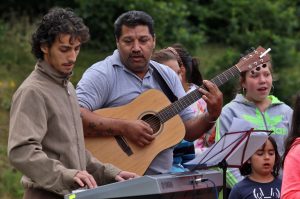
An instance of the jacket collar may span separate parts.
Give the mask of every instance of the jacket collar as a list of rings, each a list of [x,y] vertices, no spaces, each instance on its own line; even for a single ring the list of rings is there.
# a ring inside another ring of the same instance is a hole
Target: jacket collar
[[[251,105],[254,105],[254,103],[248,100],[243,96],[245,95],[239,94],[238,93],[233,101],[240,103]],[[271,101],[271,105],[273,105],[282,104],[283,102],[278,99],[278,98],[273,95],[270,95],[266,97],[269,98]]]
[[[70,78],[73,74],[73,72],[67,75],[63,74],[60,73],[56,70],[50,65],[45,61],[43,60],[38,60],[38,61],[35,67],[35,70],[39,71],[44,74],[51,78],[52,79],[57,83],[62,86],[66,87],[70,79]]]

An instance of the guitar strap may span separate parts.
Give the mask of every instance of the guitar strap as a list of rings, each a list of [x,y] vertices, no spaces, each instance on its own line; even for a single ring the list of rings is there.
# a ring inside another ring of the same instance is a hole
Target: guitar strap
[[[156,79],[159,84],[161,88],[164,93],[172,103],[178,100],[178,99],[174,94],[163,78],[156,68],[150,63],[150,65],[153,69],[153,75],[155,79]]]

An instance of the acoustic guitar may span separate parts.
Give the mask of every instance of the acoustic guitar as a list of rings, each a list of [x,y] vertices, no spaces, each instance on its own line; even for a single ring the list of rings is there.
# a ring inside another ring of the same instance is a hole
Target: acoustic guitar
[[[126,105],[118,107],[100,109],[93,112],[99,115],[105,117],[123,119],[140,119],[148,123],[152,128],[155,133],[156,139],[151,144],[144,147],[140,147],[127,138],[122,136],[100,137],[85,137],[86,148],[99,160],[104,163],[110,163],[118,167],[123,170],[134,172],[140,175],[143,175],[157,154],[164,150],[177,144],[184,138],[185,132],[185,127],[178,113],[201,98],[202,96],[198,89],[191,92],[173,103],[170,103],[169,99],[160,90],[151,89],[143,93],[130,103]],[[271,49],[266,50],[259,46],[257,49],[240,59],[238,63],[219,75],[210,80],[218,86],[223,84],[232,78],[238,76],[240,72],[247,71],[260,65],[270,60],[270,59],[267,53]]]

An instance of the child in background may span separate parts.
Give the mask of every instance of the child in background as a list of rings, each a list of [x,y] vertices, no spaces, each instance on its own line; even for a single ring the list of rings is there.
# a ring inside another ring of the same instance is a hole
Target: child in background
[[[185,91],[189,93],[196,89],[202,85],[203,78],[201,73],[199,69],[200,63],[198,59],[190,55],[190,54],[181,44],[177,43],[172,45],[173,46],[166,48],[168,49],[178,56],[178,61],[180,66],[182,83]],[[200,154],[213,144],[215,140],[215,126],[213,126],[210,131],[202,135],[201,137],[194,141],[195,154]],[[191,105],[195,115],[203,114],[206,110],[207,106],[205,101],[201,98]]]
[[[186,93],[188,93],[198,88],[198,86],[202,85],[202,76],[198,68],[199,64],[197,59],[192,57],[188,52],[181,44],[175,44],[170,47],[154,52],[151,59],[155,61],[165,65],[171,68],[178,76]],[[210,133],[215,132],[214,126],[208,133],[204,133],[201,137],[193,142],[189,142],[184,140],[174,148],[173,155],[173,164],[171,172],[182,172],[188,170],[184,167],[184,163],[194,159],[195,153],[200,153],[206,149],[209,146],[214,143],[214,133],[212,134]],[[191,107],[194,113],[195,117],[206,112],[206,105],[205,101],[201,98],[192,104]]]
[[[257,130],[272,130],[273,132],[271,135],[276,141],[278,147],[278,151],[281,157],[284,152],[284,142],[287,137],[291,125],[292,109],[288,105],[281,101],[270,92],[274,89],[273,82],[273,68],[271,62],[267,62],[256,67],[248,71],[245,71],[240,74],[239,86],[240,88],[234,99],[223,107],[221,114],[216,124],[216,141],[220,140],[223,135],[228,132],[231,126],[237,126],[241,124],[237,123],[241,119],[249,124],[253,128]],[[238,169],[234,168],[229,168],[226,175],[228,188],[232,188],[236,183],[241,181],[243,178]],[[239,119],[236,123],[235,118]]]
[[[188,169],[184,168],[183,163],[188,161],[194,158],[195,156],[195,152],[193,142],[189,142],[185,140],[183,140],[174,148],[173,155],[173,160],[172,167],[170,171],[174,173],[188,171],[186,170]],[[171,68],[178,76],[182,83],[182,77],[181,73],[180,64],[182,63],[180,58],[174,49],[168,48],[166,49],[162,49],[158,51],[154,52],[151,59],[157,62],[165,65]]]
[[[241,174],[246,177],[234,186],[230,192],[229,199],[280,199],[281,179],[277,177],[279,172],[280,166],[280,156],[277,149],[277,145],[274,139],[269,136],[267,140],[262,147],[258,149],[244,165],[240,169]]]

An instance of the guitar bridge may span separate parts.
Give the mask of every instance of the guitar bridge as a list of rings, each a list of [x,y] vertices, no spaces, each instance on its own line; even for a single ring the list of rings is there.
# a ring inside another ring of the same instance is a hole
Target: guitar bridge
[[[133,153],[132,149],[130,147],[127,143],[125,139],[121,136],[114,136],[118,144],[121,148],[127,155],[127,156],[131,156]]]

